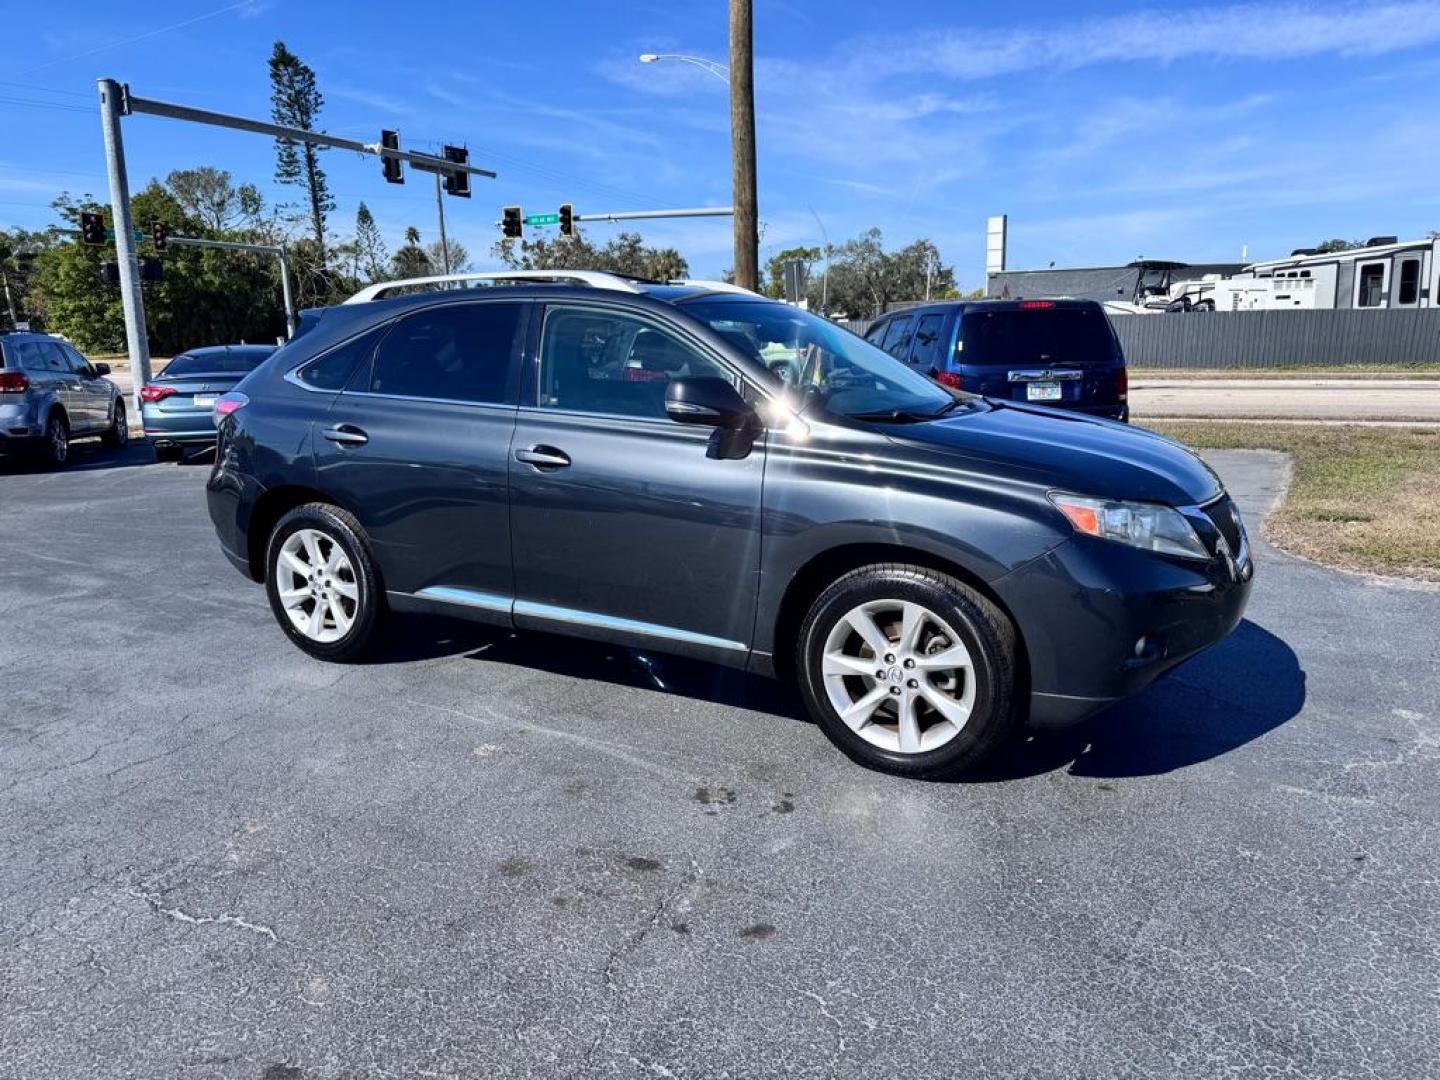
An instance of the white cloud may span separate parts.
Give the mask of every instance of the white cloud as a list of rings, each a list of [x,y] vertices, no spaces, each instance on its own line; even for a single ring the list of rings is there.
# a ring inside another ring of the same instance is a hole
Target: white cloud
[[[873,73],[908,74],[929,71],[964,80],[986,79],[1040,69],[1071,69],[1103,63],[1145,61],[1166,63],[1187,58],[1211,58],[1229,60],[1281,60],[1325,55],[1372,56],[1405,50],[1440,41],[1440,6],[1427,0],[1403,2],[1328,5],[1288,3],[1245,4],[1214,8],[1151,10],[1082,20],[1044,30],[992,30],[953,28],[868,41],[862,47],[863,59],[854,62]]]

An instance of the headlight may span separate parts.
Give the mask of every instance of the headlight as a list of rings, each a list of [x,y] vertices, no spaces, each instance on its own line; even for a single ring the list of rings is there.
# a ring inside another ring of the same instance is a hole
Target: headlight
[[[1207,560],[1211,557],[1187,518],[1174,508],[1159,504],[1102,500],[1052,492],[1049,499],[1066,517],[1078,532],[1114,541],[1157,553]]]

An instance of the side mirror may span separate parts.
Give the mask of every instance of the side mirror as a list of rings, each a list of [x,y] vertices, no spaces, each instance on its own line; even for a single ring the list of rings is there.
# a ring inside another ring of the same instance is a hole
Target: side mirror
[[[107,376],[111,374],[111,368],[109,364],[101,362],[92,364],[95,373],[97,377]]]
[[[744,427],[755,413],[731,383],[722,378],[713,376],[679,377],[671,380],[666,390],[665,407],[667,415],[677,423],[726,428]]]

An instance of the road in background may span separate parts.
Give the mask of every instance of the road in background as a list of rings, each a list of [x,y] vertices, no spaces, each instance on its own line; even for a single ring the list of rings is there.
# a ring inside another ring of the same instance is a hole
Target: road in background
[[[1281,419],[1423,421],[1440,424],[1440,380],[1410,379],[1251,379],[1239,378],[1207,379],[1148,377],[1131,379],[1129,396],[1135,420],[1170,418],[1277,418]]]
[[[1000,1077],[1292,1075],[1315,1079],[1434,1074],[1434,989],[1440,977],[1434,882],[1440,879],[1440,592],[1394,587],[1300,563],[1261,544],[1249,617],[1230,639],[1077,731],[1019,744],[969,784],[918,784],[866,772],[843,758],[773,685],[701,665],[573,641],[435,620],[407,620],[377,663],[336,667],[307,658],[275,626],[263,594],[221,558],[203,506],[204,468],[153,465],[138,445],[121,458],[83,449],[65,472],[1,474],[0,585],[0,1077],[154,1076],[360,1078],[389,1076]],[[1285,473],[1277,456],[1213,454],[1255,532]]]

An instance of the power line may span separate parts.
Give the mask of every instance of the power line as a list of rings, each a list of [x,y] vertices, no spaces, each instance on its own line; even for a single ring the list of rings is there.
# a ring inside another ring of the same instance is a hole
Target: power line
[[[67,104],[9,97],[0,97],[0,103],[12,105],[40,108],[46,108],[54,110],[85,114],[93,113],[92,109]]]
[[[71,90],[42,86],[35,84],[5,80],[0,80],[0,86],[6,86],[52,94],[72,96],[87,99],[93,99],[94,94]]]
[[[182,21],[158,28],[66,57],[53,59],[22,71],[17,74],[26,75],[61,64],[67,63],[135,43],[186,27],[253,4],[254,0],[239,0],[224,7]]]

